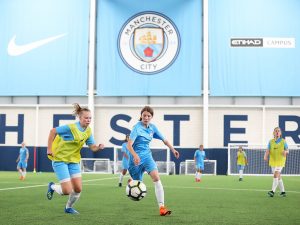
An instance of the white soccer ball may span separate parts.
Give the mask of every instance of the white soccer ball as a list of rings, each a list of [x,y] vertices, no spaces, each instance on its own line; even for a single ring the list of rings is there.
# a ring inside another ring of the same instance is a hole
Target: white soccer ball
[[[139,201],[145,197],[147,192],[146,187],[146,185],[141,181],[135,180],[131,180],[126,187],[126,194],[130,199],[135,201]]]

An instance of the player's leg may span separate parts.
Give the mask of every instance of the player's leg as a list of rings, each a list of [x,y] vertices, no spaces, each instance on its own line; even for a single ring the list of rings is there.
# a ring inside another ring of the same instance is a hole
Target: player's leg
[[[280,196],[285,197],[286,197],[286,194],[284,185],[283,180],[281,175],[281,171],[279,174],[278,180],[278,184],[280,191]]]
[[[27,162],[23,162],[23,170],[22,177],[23,175],[23,180],[25,180],[27,173],[26,168],[27,170]]]
[[[274,197],[274,195],[276,191],[278,184],[278,180],[279,174],[278,167],[272,167],[273,177],[272,190],[268,192],[268,194],[270,197]]]
[[[67,195],[71,193],[72,189],[72,185],[68,168],[68,166],[66,163],[62,162],[52,162],[52,166],[55,173],[59,181],[59,184],[55,184],[54,182],[50,182],[48,185],[47,197],[50,201],[52,199],[54,192],[58,193],[60,195]]]
[[[122,187],[123,179],[127,172],[127,170],[129,166],[129,163],[127,158],[126,160],[125,156],[122,161],[122,167],[123,169],[121,173],[120,172],[119,181],[119,187]]]
[[[239,181],[242,181],[243,179],[243,174],[244,166],[242,165],[238,165],[239,177]]]
[[[78,210],[77,212],[73,207],[75,203],[79,200],[82,189],[82,178],[81,174],[80,165],[77,163],[69,163],[68,165],[69,173],[71,177],[72,189],[71,193],[69,193],[69,198],[66,205],[65,210],[66,213],[74,214],[78,214]]]
[[[160,215],[163,216],[170,215],[171,213],[172,212],[165,207],[164,196],[164,189],[159,176],[157,167],[152,157],[144,161],[145,169],[151,177],[154,184],[155,189],[155,193],[159,208]]]
[[[17,165],[17,171],[18,171],[20,175],[19,179],[22,180],[23,180],[23,172],[21,166],[21,162],[19,161]]]

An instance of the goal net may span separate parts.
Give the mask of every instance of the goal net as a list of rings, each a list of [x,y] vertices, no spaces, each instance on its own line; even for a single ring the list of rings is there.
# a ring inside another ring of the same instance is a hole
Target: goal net
[[[111,160],[110,159],[102,158],[81,158],[80,164],[82,173],[98,173],[107,174],[111,174],[112,172]]]
[[[155,161],[158,168],[158,173],[168,175],[175,174],[175,163],[172,161],[170,161],[170,151],[168,148],[152,147],[151,148],[152,154],[154,161]],[[115,174],[121,172],[122,168],[122,162],[123,154],[121,151],[121,147],[114,147],[114,155],[113,170]]]
[[[248,164],[243,171],[244,175],[268,175],[272,174],[272,172],[268,162],[264,161],[264,156],[267,146],[265,145],[261,145],[239,144],[228,144],[228,175],[238,175],[239,173],[237,166],[237,154],[239,146],[242,146],[247,156]],[[300,175],[300,164],[299,166],[300,158],[300,145],[289,145],[289,153],[287,157],[285,166],[281,173],[285,175],[298,176]]]
[[[179,174],[190,175],[195,175],[196,169],[195,165],[195,161],[193,160],[186,160],[180,163],[180,169]],[[203,174],[210,175],[216,175],[217,167],[217,161],[215,160],[204,160],[204,169]]]

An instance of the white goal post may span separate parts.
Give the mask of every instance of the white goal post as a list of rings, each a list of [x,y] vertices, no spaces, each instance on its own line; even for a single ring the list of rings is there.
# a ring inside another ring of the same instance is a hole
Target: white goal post
[[[106,174],[111,174],[112,172],[111,160],[107,158],[81,158],[80,164],[81,172],[84,173],[89,173]]]
[[[236,159],[239,146],[242,146],[247,156],[248,164],[245,168],[243,172],[244,175],[252,175],[259,176],[268,175],[272,174],[272,172],[268,162],[264,161],[264,155],[267,148],[267,143],[266,145],[256,144],[232,144],[232,143],[228,145],[228,164],[227,175],[238,175],[240,171],[237,171],[237,159]],[[290,176],[300,176],[300,145],[288,145],[289,153],[287,157],[285,166],[282,171],[282,174]]]
[[[158,168],[158,172],[161,174],[169,175],[174,174],[176,174],[175,167],[175,163],[172,161],[170,161],[170,151],[168,148],[164,147],[151,147],[152,155],[153,158]],[[113,170],[115,174],[120,173],[122,169],[122,160],[123,154],[121,151],[121,147],[114,147],[114,153]]]
[[[195,165],[195,161],[193,160],[186,160],[180,163],[180,169],[179,174],[190,175],[195,175],[196,169]],[[203,174],[208,175],[216,175],[217,173],[217,160],[204,160],[204,169]]]

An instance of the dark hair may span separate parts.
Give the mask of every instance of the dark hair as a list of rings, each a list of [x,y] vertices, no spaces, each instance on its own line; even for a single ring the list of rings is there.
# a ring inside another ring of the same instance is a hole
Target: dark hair
[[[139,121],[143,120],[142,119],[142,117],[141,117],[143,113],[144,111],[145,113],[145,111],[150,113],[152,116],[153,118],[154,113],[153,109],[149,106],[145,106],[141,111],[141,115]]]
[[[90,112],[90,110],[86,107],[81,107],[78,103],[74,103],[73,106],[74,106],[74,110],[73,112],[75,116],[80,116],[82,112],[87,111],[85,112]]]
[[[129,138],[130,134],[126,134],[125,139],[124,141],[127,142],[127,138]]]

